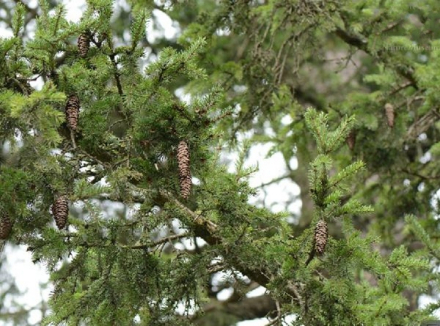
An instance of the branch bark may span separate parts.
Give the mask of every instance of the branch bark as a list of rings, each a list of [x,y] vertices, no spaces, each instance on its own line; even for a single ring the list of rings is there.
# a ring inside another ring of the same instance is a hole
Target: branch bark
[[[222,313],[236,317],[240,321],[269,317],[270,318],[275,318],[277,314],[277,309],[276,302],[272,299],[270,295],[265,294],[257,297],[245,297],[236,302],[224,302],[214,301],[203,308],[205,313],[201,319],[206,317],[209,321],[209,315],[216,313]]]

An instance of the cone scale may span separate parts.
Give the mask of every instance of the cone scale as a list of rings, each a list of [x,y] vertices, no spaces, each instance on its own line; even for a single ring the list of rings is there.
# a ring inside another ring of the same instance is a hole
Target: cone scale
[[[316,225],[315,230],[315,251],[318,255],[322,255],[324,253],[327,242],[328,236],[328,228],[327,224],[324,220],[320,220]]]
[[[392,104],[388,103],[385,106],[385,112],[388,126],[391,128],[395,127],[394,126],[395,116],[394,108]]]
[[[185,200],[189,197],[191,190],[191,183],[190,158],[190,154],[188,144],[184,141],[180,141],[177,151],[177,156],[179,173],[180,189],[181,195]]]
[[[66,117],[67,124],[70,129],[74,131],[77,129],[79,114],[79,110],[80,104],[79,99],[77,95],[74,94],[69,96],[65,109]]]
[[[78,38],[77,45],[79,54],[81,58],[85,58],[87,55],[88,51],[90,47],[90,40],[89,36],[85,33],[82,33]]]
[[[68,215],[68,201],[67,196],[63,195],[56,198],[52,206],[52,213],[57,226],[60,230],[64,228],[66,224]]]

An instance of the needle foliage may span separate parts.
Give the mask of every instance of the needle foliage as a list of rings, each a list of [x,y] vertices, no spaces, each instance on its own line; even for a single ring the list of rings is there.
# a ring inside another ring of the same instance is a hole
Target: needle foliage
[[[0,39],[0,223],[3,245],[24,245],[32,254],[33,262],[47,267],[53,289],[47,307],[42,304],[43,325],[234,325],[241,321],[264,318],[272,325],[417,325],[434,318],[438,304],[440,251],[438,219],[440,98],[438,90],[440,35],[438,1],[329,0],[205,1],[140,1],[86,0],[81,17],[73,22],[61,1],[40,0],[35,8],[25,1],[0,2],[0,27],[10,33]],[[264,145],[270,158],[278,157],[280,176],[258,186],[251,186],[259,166],[249,167],[248,154]],[[0,320],[28,326],[28,309],[15,303],[3,304],[5,297],[15,295],[12,277],[1,274],[12,293],[0,286]],[[176,35],[170,37],[160,26],[168,19]],[[265,289],[264,295],[248,295],[259,286]],[[425,297],[431,297],[432,304],[420,306]],[[237,154],[231,165],[227,152]]]

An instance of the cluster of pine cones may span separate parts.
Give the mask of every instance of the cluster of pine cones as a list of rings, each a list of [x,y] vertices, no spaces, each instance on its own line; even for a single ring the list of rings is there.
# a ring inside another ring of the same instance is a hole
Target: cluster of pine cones
[[[66,195],[61,195],[56,197],[52,206],[51,211],[58,229],[62,229],[66,226],[68,215],[69,210],[68,205],[68,199]],[[79,114],[80,102],[79,97],[75,94],[71,94],[68,99],[65,108],[66,119],[67,125],[71,131],[77,131]],[[78,38],[77,42],[78,52],[81,59],[86,57],[90,47],[90,38],[88,33],[82,33]]]
[[[80,102],[79,97],[75,94],[71,94],[68,99],[65,107],[66,119],[68,127],[73,131],[77,130],[79,114]],[[89,33],[86,32],[81,34],[78,38],[77,44],[78,50],[80,57],[85,58],[86,57],[90,47],[90,38]]]
[[[58,229],[62,229],[66,226],[68,215],[69,210],[68,205],[68,199],[66,195],[61,195],[56,197],[52,206],[51,211]],[[71,131],[77,131],[79,114],[80,102],[79,97],[75,94],[71,94],[68,99],[65,108],[66,119],[67,125]],[[85,58],[86,57],[90,47],[90,38],[88,33],[82,33],[79,37],[77,43],[78,48],[78,52],[81,58]]]
[[[56,197],[52,206],[51,211],[58,229],[62,229],[66,226],[68,215],[69,210],[68,205],[68,199],[66,195],[61,195]],[[80,107],[80,102],[79,97],[75,94],[71,94],[68,99],[65,108],[66,119],[67,125],[71,131],[76,131],[78,126],[79,111]],[[84,58],[86,57],[90,47],[90,38],[88,33],[82,33],[79,37],[77,42],[78,52],[80,57]]]
[[[188,143],[183,140],[179,142],[177,150],[177,156],[179,175],[180,189],[181,195],[184,199],[188,199],[190,195],[192,182],[191,180],[190,161],[190,155]],[[66,226],[69,210],[68,203],[68,199],[66,195],[61,195],[56,197],[52,206],[51,210],[57,226],[61,230]],[[80,104],[80,100],[76,94],[72,94],[68,98],[65,109],[67,126],[73,131],[77,131]],[[328,236],[328,230],[327,223],[323,220],[319,220],[315,228],[314,241],[314,249],[317,254],[322,255],[324,252]],[[90,38],[88,33],[82,33],[78,39],[78,52],[81,58],[86,58],[90,45]],[[0,239],[6,239],[10,234],[12,227],[12,222],[8,215],[3,215],[0,219]],[[390,109],[386,106],[386,113],[389,124],[392,128],[394,116]],[[354,146],[354,133],[350,133],[347,141],[351,150]]]
[[[187,200],[191,192],[190,154],[188,145],[186,141],[182,141],[178,144],[177,155],[181,196]],[[61,195],[56,197],[51,208],[51,211],[57,226],[60,230],[66,227],[69,210],[68,203],[69,205],[68,199],[66,195]],[[65,108],[66,120],[67,125],[70,130],[76,131],[78,127],[79,112],[80,106],[80,98],[75,94],[71,94],[67,100]],[[84,59],[87,55],[90,47],[90,37],[89,33],[85,32],[78,37],[77,44],[78,52],[80,57]],[[0,216],[0,239],[6,239],[9,235],[12,229],[12,222],[8,215]]]

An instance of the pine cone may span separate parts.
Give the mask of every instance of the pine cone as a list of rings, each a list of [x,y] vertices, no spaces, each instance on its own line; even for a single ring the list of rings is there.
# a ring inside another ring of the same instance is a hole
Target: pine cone
[[[179,172],[180,187],[181,191],[181,196],[186,200],[189,196],[191,191],[191,187],[192,181],[191,183],[190,160],[190,155],[188,145],[185,141],[180,141],[177,151],[177,156]]]
[[[65,109],[66,114],[66,118],[67,124],[70,129],[75,131],[77,128],[78,123],[79,111],[80,104],[79,99],[77,95],[74,94],[69,96]]]
[[[67,196],[63,195],[56,198],[55,201],[52,206],[52,213],[54,217],[57,226],[60,230],[64,228],[66,224],[68,215],[68,200]]]
[[[348,146],[350,150],[353,150],[355,146],[356,138],[356,133],[353,129],[348,135],[346,141]]]
[[[0,219],[0,239],[4,240],[8,238],[12,229],[12,222],[7,214],[4,214]]]
[[[385,110],[387,121],[388,126],[391,128],[395,127],[394,126],[394,122],[395,118],[394,108],[392,104],[388,103],[385,106]]]
[[[324,252],[327,243],[328,235],[328,227],[326,222],[325,221],[321,219],[316,225],[315,230],[315,250],[318,255],[322,255]]]
[[[88,51],[90,47],[90,39],[87,33],[82,33],[79,37],[77,42],[78,50],[80,57],[85,58],[87,55]]]

